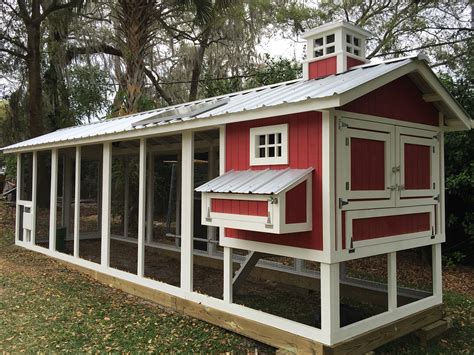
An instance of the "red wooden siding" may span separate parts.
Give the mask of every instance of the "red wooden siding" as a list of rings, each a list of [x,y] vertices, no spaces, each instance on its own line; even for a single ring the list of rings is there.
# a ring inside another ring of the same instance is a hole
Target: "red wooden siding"
[[[322,150],[321,142],[322,131],[322,117],[320,112],[305,112],[289,115],[252,121],[234,123],[226,125],[226,170],[245,170],[251,168],[256,170],[269,168],[274,169],[314,167],[312,193],[312,217],[313,231],[279,235],[231,229],[226,229],[226,236],[230,237],[298,247],[322,250],[323,245],[322,236]],[[251,127],[274,125],[288,123],[289,127],[289,165],[260,166],[250,167],[249,160],[249,131]]]
[[[372,115],[434,126],[438,126],[438,112],[434,106],[430,103],[425,102],[422,98],[422,93],[408,77],[404,76],[393,81],[353,101],[341,107],[342,110],[352,112]]]
[[[246,215],[257,216],[268,216],[268,203],[265,201],[253,201],[243,200],[221,199],[211,199],[211,212],[234,214]]]
[[[431,155],[429,146],[412,144],[404,144],[404,162],[405,166],[404,169],[405,189],[431,189]]]
[[[337,72],[337,61],[336,56],[331,57],[315,61],[309,63],[308,69],[309,79],[312,79],[326,76],[334,74]]]
[[[431,230],[430,217],[430,213],[424,212],[425,213],[420,213],[401,215],[355,219],[352,222],[352,237],[353,241],[359,241],[385,237]]]
[[[286,193],[286,201],[285,220],[286,224],[303,223],[307,221],[306,200],[307,191],[306,188],[306,182],[305,182],[298,185]]]
[[[351,138],[351,185],[350,187],[352,191],[361,190],[385,190],[385,143],[381,141],[357,138]]]
[[[347,56],[347,68],[349,69],[355,66],[362,65],[366,63],[362,61],[351,57]]]

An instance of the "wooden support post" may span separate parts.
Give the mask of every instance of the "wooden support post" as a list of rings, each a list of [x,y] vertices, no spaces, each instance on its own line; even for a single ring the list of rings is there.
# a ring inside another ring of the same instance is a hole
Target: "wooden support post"
[[[49,238],[49,248],[52,252],[56,250],[56,231],[57,209],[57,191],[58,169],[58,150],[54,147],[51,152],[51,178],[50,201],[50,215]]]
[[[442,253],[441,247],[441,243],[432,245],[432,275],[433,291],[433,295],[438,298],[439,302],[441,303],[443,299],[442,290],[442,256],[441,251]]]
[[[339,264],[337,263],[332,264],[320,263],[321,285],[321,329],[328,342],[332,344],[334,340],[336,333],[340,328],[340,305],[339,282]]]
[[[98,163],[98,169],[97,190],[97,212],[98,210],[97,219],[97,229],[100,233],[101,232],[102,220],[102,207],[101,209],[102,203],[102,188],[103,179],[102,175],[103,169],[103,159],[101,159]]]
[[[81,189],[81,146],[76,146],[75,169],[75,189],[74,212],[74,227],[73,232],[74,242],[73,253],[74,257],[79,258],[79,249],[80,227],[80,211]]]
[[[215,149],[211,142],[210,147],[209,145],[208,162],[208,180],[212,180],[215,176]],[[217,228],[215,227],[208,226],[207,229],[207,239],[210,240],[216,240]],[[211,256],[215,254],[216,250],[216,244],[210,243],[208,243],[207,246],[208,254],[211,255]]]
[[[123,220],[123,236],[128,238],[129,230],[129,188],[130,184],[129,175],[129,167],[128,160],[126,157],[124,160],[124,208],[123,215],[124,213]]]
[[[233,303],[233,265],[232,248],[224,247],[224,255],[223,262],[224,260],[223,271],[224,269],[223,297],[224,301],[228,303]]]
[[[31,219],[32,223],[31,236],[31,244],[36,245],[36,226],[37,204],[37,179],[38,173],[37,175],[38,165],[38,156],[37,151],[34,151],[32,158],[33,159],[32,166],[32,198]]]
[[[147,184],[147,189],[146,202],[147,206],[146,219],[146,241],[150,244],[153,240],[153,230],[154,208],[154,156],[152,152],[148,153],[148,157]]]
[[[64,170],[63,179],[63,185],[62,208],[63,217],[62,222],[62,226],[66,228],[66,236],[68,237],[70,234],[70,220],[71,214],[72,192],[72,162],[69,156],[65,155],[63,162],[63,172]]]
[[[112,163],[112,145],[110,141],[103,144],[102,175],[101,200],[102,204],[101,223],[101,265],[107,267],[110,265],[110,233],[111,211],[111,203]]]
[[[194,216],[193,214],[194,194],[194,137],[192,131],[185,131],[182,135],[182,169],[181,176],[182,184],[181,188],[182,192],[181,215],[181,288],[186,291],[191,292],[193,289],[193,230]]]
[[[396,310],[397,306],[397,269],[396,252],[392,252],[387,254],[387,277],[388,307],[388,311],[392,311]]]
[[[181,156],[178,152],[177,156],[176,175],[176,235],[181,235],[181,196],[182,190],[181,192],[182,180],[181,167],[182,161]],[[180,238],[176,238],[175,243],[176,247],[180,248],[181,244]]]
[[[233,291],[237,291],[251,272],[261,258],[265,257],[267,254],[259,252],[251,251],[243,262],[233,278],[232,282],[233,284]]]
[[[20,224],[20,220],[21,210],[19,202],[21,199],[22,183],[22,173],[21,166],[22,168],[21,159],[21,153],[17,153],[16,155],[17,161],[17,170],[16,193],[16,207],[15,230],[15,243],[18,243],[20,240],[20,232],[21,227]]]
[[[145,219],[146,197],[146,139],[141,137],[140,141],[139,164],[139,191],[138,214],[138,242],[137,270],[137,274],[140,278],[144,276],[145,263],[144,259],[145,255]]]

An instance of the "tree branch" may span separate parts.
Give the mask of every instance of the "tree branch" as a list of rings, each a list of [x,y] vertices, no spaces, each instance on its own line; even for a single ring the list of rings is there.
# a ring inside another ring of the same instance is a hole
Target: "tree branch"
[[[28,57],[24,54],[19,53],[15,51],[5,48],[0,48],[0,52],[4,52],[19,58],[26,60],[27,58]]]
[[[395,54],[400,54],[424,49],[428,48],[437,47],[445,45],[451,45],[465,41],[465,39],[460,39],[460,40],[445,42],[425,45],[413,48],[401,50],[399,50],[377,54],[371,57],[377,57]]]
[[[173,102],[171,98],[163,89],[157,79],[154,75],[151,70],[150,70],[145,67],[144,70],[145,73],[152,83],[158,93],[169,105],[173,105]]]

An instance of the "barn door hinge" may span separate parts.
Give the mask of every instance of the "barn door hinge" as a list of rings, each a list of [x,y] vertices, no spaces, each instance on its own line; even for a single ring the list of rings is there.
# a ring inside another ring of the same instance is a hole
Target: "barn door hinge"
[[[351,138],[347,137],[345,139],[345,145],[348,146],[350,145],[350,139]]]
[[[392,167],[392,173],[395,173],[400,172],[401,168],[400,166],[394,166],[396,167]]]
[[[435,153],[435,146],[433,146],[432,149],[433,153]]]
[[[350,188],[350,186],[349,182],[346,182],[345,184],[345,188],[348,192]]]
[[[278,199],[277,197],[273,197],[273,196],[268,199],[268,200],[270,203],[271,204],[278,204]]]
[[[344,128],[348,128],[350,126],[342,120],[339,120],[338,123],[338,129],[340,130]]]
[[[439,138],[439,133],[435,135],[434,134],[433,139],[434,139],[438,140]]]
[[[343,207],[344,206],[349,204],[350,203],[346,200],[341,199],[343,198],[339,198],[339,208],[342,209]]]
[[[348,253],[354,253],[355,251],[354,245],[353,244],[353,240],[351,236],[350,243],[350,247],[348,251],[350,252]]]
[[[432,232],[431,239],[435,239],[435,234],[434,227],[430,228],[432,229]]]
[[[434,197],[434,201],[435,200],[439,202],[440,198],[440,195],[438,195]]]

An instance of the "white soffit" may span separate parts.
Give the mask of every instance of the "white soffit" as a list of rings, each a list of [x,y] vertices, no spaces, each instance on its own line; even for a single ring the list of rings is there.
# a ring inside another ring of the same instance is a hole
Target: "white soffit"
[[[261,170],[230,171],[210,181],[195,189],[198,192],[226,193],[245,194],[277,194],[299,181],[302,181],[307,175],[312,173],[313,168],[305,169],[292,169],[289,168],[281,170],[273,170],[269,169]]]
[[[332,99],[342,94],[346,94],[362,85],[375,80],[412,63],[421,61],[416,57],[408,57],[377,64],[370,64],[357,67],[342,73],[320,78],[308,80],[299,79],[234,93],[130,115],[89,124],[62,129],[2,148],[4,152],[27,151],[34,147],[38,149],[47,149],[49,145],[60,146],[62,142],[69,145],[73,142],[79,144],[83,140],[119,134],[136,132],[154,127],[157,128],[176,124],[176,128],[170,131],[180,131],[179,123],[246,113],[255,110],[274,107],[276,109],[285,107],[289,104],[308,102],[312,100],[319,100],[318,109],[327,109],[335,107]],[[188,115],[175,115],[175,112],[192,112]],[[212,108],[200,112],[200,107]],[[214,123],[209,119],[209,127]],[[226,103],[219,106],[215,103]]]

